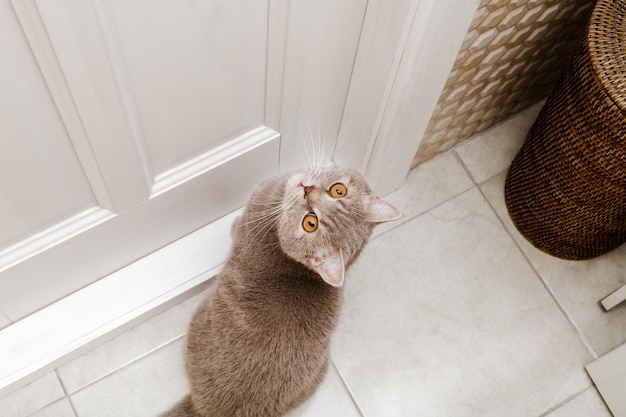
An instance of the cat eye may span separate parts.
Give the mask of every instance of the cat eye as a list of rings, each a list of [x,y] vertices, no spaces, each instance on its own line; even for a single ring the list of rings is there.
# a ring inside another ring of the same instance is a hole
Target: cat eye
[[[345,185],[341,183],[334,183],[330,188],[329,193],[333,198],[338,199],[345,197],[347,193],[347,189]]]
[[[316,214],[312,212],[306,215],[303,220],[302,225],[303,228],[306,232],[311,233],[317,230],[318,226],[318,220]]]

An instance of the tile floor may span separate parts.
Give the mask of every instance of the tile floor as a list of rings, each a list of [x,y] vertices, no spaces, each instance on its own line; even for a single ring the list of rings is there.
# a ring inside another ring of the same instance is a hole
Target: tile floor
[[[588,362],[626,341],[626,305],[605,314],[597,301],[625,283],[626,246],[594,260],[579,262],[561,261],[537,251],[520,236],[508,219],[503,199],[504,174],[539,110],[538,104],[411,171],[405,186],[388,197],[405,212],[401,221],[381,226],[346,278],[346,304],[332,347],[333,366],[319,392],[290,417],[374,417],[441,416],[607,417],[611,416],[583,368]],[[167,409],[187,392],[182,356],[185,330],[191,314],[209,288],[23,388],[0,399],[0,416],[109,417],[152,417]]]

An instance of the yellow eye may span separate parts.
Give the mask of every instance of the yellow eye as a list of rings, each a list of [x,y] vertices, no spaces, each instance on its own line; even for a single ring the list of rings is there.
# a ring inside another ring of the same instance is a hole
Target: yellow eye
[[[338,199],[345,197],[347,194],[347,188],[341,183],[334,183],[330,188],[329,193],[333,198]]]
[[[303,220],[302,225],[303,228],[306,232],[311,233],[317,230],[318,226],[318,220],[316,214],[312,212],[306,215]]]

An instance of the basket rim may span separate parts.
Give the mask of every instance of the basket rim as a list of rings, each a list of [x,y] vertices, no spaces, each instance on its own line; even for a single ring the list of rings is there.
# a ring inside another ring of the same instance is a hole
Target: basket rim
[[[592,12],[585,37],[585,42],[591,61],[593,69],[602,88],[613,102],[621,111],[626,113],[626,2],[619,0],[598,0]],[[607,37],[602,29],[606,29],[615,36]]]

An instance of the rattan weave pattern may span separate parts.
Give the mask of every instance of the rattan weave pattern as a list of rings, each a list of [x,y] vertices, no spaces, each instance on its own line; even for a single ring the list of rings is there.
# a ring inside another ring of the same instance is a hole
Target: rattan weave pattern
[[[583,40],[540,113],[525,142],[508,172],[505,189],[505,199],[511,218],[518,229],[533,245],[550,254],[561,258],[577,260],[591,258],[608,252],[626,241],[626,2],[618,0],[599,0],[595,6]]]

